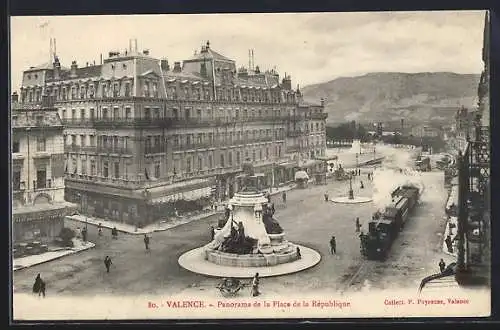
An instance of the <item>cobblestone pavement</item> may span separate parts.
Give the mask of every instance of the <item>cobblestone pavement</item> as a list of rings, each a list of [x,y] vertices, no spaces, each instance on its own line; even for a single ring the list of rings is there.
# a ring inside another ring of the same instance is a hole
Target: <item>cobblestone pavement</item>
[[[205,244],[209,238],[209,225],[217,222],[217,216],[193,222],[165,231],[151,234],[151,250],[146,252],[141,236],[120,234],[117,240],[112,240],[110,230],[103,229],[104,235],[98,238],[95,226],[89,226],[89,240],[97,243],[94,249],[48,263],[18,271],[13,275],[16,292],[29,293],[35,277],[38,272],[47,283],[47,294],[64,296],[105,294],[122,295],[153,294],[172,295],[186,293],[200,296],[206,294],[213,297],[219,294],[214,288],[218,280],[189,272],[178,265],[177,260],[182,253]],[[313,186],[306,189],[296,189],[288,192],[286,207],[281,201],[281,195],[273,196],[277,207],[276,217],[284,229],[289,240],[316,250],[322,255],[322,261],[316,266],[303,272],[262,280],[262,290],[266,295],[333,290],[341,290],[352,273],[361,263],[358,235],[355,231],[355,218],[359,217],[365,230],[373,209],[373,203],[350,205],[324,201],[323,195],[327,190],[330,197],[348,194],[348,182],[330,181],[327,185]],[[401,237],[393,246],[393,252],[387,265],[381,265],[367,279],[373,283],[379,282],[382,288],[392,283],[404,285],[409,273],[417,279],[433,267],[437,267],[435,249],[439,249],[440,237],[435,233],[442,232],[441,213],[444,208],[445,194],[440,198],[441,190],[436,187],[436,194],[421,206]],[[366,187],[361,191],[358,178],[353,181],[354,195],[371,196],[372,184],[362,175]],[[329,240],[332,234],[337,238],[337,255],[329,254]],[[113,263],[110,273],[106,273],[103,261],[106,254],[112,258]],[[70,226],[82,226],[79,222]]]

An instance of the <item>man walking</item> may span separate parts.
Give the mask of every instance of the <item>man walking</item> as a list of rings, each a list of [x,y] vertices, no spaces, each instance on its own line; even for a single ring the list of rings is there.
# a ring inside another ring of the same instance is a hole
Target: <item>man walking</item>
[[[331,254],[336,254],[336,240],[335,236],[332,236],[330,242],[330,248]]]
[[[360,222],[359,217],[357,217],[355,223],[356,229],[356,233],[360,232],[361,225]]]
[[[284,204],[286,204],[287,197],[286,192],[283,192],[282,195],[282,199]]]
[[[45,283],[41,278],[40,273],[39,273],[36,278],[33,287],[33,293],[38,293],[39,296],[42,295],[45,297]]]
[[[213,241],[215,236],[215,230],[213,225],[211,225],[210,228],[211,241]]]
[[[109,273],[110,267],[112,263],[111,258],[108,256],[106,256],[104,260],[104,262],[106,269],[107,273]]]
[[[328,202],[329,198],[328,192],[325,192],[324,196],[325,202]]]
[[[150,240],[148,236],[146,235],[148,234],[144,234],[144,239],[145,249],[148,250],[149,250],[149,246]]]
[[[451,236],[449,235],[448,235],[445,240],[445,243],[447,247],[447,249],[449,253],[453,253],[453,249]]]
[[[439,266],[441,274],[442,273],[443,273],[446,267],[446,265],[443,259],[440,259]]]

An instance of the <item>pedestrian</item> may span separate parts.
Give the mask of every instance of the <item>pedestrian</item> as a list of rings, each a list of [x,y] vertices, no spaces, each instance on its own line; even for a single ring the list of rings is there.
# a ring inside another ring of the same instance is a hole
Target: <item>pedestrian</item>
[[[268,203],[271,203],[271,196],[269,192],[268,193],[267,191],[266,196]]]
[[[87,229],[86,227],[82,229],[82,238],[85,243],[87,240]]]
[[[364,186],[363,181],[360,181],[360,189],[364,189]]]
[[[252,285],[252,296],[255,297],[259,295],[260,295],[259,288],[259,273],[256,273],[254,277],[253,276]]]
[[[110,267],[112,263],[111,258],[108,256],[106,256],[104,260],[104,262],[106,269],[107,273],[109,273]]]
[[[99,223],[98,226],[98,235],[101,236],[102,236],[102,223]]]
[[[445,243],[447,247],[447,249],[449,253],[453,253],[453,249],[451,236],[449,235],[448,235],[445,240]]]
[[[213,241],[215,236],[215,230],[213,225],[211,225],[210,228],[211,241]]]
[[[115,240],[116,239],[118,238],[118,229],[115,228],[117,227],[113,227],[113,229],[111,229],[111,234]]]
[[[301,259],[301,252],[299,246],[297,246],[296,250],[298,259]]]
[[[441,273],[443,273],[446,267],[446,265],[443,259],[440,259],[439,266]]]
[[[148,234],[144,234],[144,242],[146,250],[149,250],[149,246],[150,240],[148,236],[146,235]]]
[[[330,242],[330,246],[331,254],[336,254],[336,240],[335,236],[332,236]]]
[[[328,202],[329,198],[328,192],[325,192],[324,196],[325,202]]]
[[[370,180],[370,173],[367,173],[367,179]]]
[[[359,217],[357,217],[355,223],[356,228],[356,232],[360,232],[361,225],[360,222]]]
[[[45,283],[41,278],[41,276],[39,272],[36,278],[33,287],[33,293],[38,293],[39,296],[42,295],[45,297]]]
[[[284,204],[286,204],[287,197],[286,192],[283,192],[282,195],[282,199]]]

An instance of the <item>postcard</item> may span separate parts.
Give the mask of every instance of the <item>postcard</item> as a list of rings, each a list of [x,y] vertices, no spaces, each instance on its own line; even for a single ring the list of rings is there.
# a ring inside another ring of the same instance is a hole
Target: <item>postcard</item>
[[[489,13],[485,11],[393,12],[91,16],[14,16],[10,20],[12,221],[11,234],[13,320],[17,321],[250,319],[412,317],[478,317],[491,315],[490,264]]]

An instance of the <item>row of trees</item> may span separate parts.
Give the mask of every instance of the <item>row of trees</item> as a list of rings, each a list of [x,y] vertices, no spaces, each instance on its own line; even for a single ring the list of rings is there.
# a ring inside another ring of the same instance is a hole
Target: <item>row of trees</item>
[[[326,130],[327,140],[336,142],[358,139],[362,142],[370,142],[374,140],[378,140],[388,144],[401,144],[419,146],[426,146],[431,147],[436,152],[445,149],[445,141],[440,137],[419,137],[411,135],[402,135],[398,133],[386,136],[382,136],[374,127],[375,135],[371,135],[367,129],[362,125],[358,124],[354,121],[350,122],[341,124],[335,127],[327,126]]]

